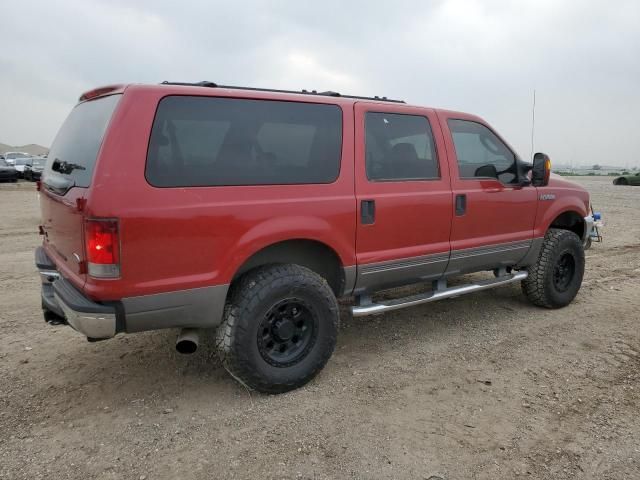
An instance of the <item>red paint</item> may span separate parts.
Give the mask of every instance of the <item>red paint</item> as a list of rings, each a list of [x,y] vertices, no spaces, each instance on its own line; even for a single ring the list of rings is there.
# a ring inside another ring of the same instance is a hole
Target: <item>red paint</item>
[[[150,86],[116,87],[123,95],[112,118],[99,153],[90,189],[72,188],[63,198],[44,190],[40,193],[46,250],[63,274],[93,299],[106,300],[228,283],[246,260],[262,248],[284,240],[309,239],[324,243],[335,252],[344,266],[436,253],[448,252],[450,248],[465,248],[542,236],[555,217],[567,209],[586,216],[588,195],[582,188],[552,178],[549,187],[506,187],[496,181],[458,180],[456,159],[445,119],[454,113],[399,104],[330,97],[212,88],[160,85]],[[156,188],[148,184],[144,175],[149,136],[157,104],[162,97],[175,94],[298,101],[337,104],[343,111],[342,163],[339,178],[330,185],[310,185]],[[366,110],[424,115],[429,119],[437,147],[441,174],[440,180],[401,182],[368,182],[364,164],[363,115]],[[85,218],[118,218],[121,278],[96,280],[82,272],[88,253],[83,241],[83,225]],[[360,200],[376,199],[376,224],[360,224]],[[468,213],[462,218],[453,215],[453,197],[461,191],[467,195]],[[544,202],[537,200],[542,192],[557,194],[556,202]],[[476,117],[456,113],[455,118],[466,118],[486,124]]]
[[[380,112],[390,112],[426,116],[432,129],[437,151],[441,159],[441,178],[437,180],[424,180],[393,182],[371,182],[367,179],[365,167],[364,117],[367,110],[371,110],[371,103],[359,102],[355,105],[356,119],[355,129],[356,141],[356,159],[355,157],[357,224],[357,261],[361,264],[439,253],[446,253],[450,250],[449,241],[452,215],[453,211],[449,172],[446,163],[445,149],[442,133],[434,110],[403,105],[387,104],[376,104],[374,110]],[[376,206],[375,224],[365,226],[359,221],[361,200],[375,200]]]

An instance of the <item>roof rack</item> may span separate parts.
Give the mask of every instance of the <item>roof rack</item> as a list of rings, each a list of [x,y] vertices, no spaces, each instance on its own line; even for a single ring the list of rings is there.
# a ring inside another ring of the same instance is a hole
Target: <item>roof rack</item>
[[[342,98],[380,101],[396,103],[405,103],[405,100],[397,100],[379,96],[369,97],[361,96],[343,95],[338,92],[330,91],[319,92],[315,90],[306,90],[304,89],[299,91],[261,88],[220,85],[210,81],[203,81],[194,83],[186,82],[176,82],[164,81],[160,84],[167,85],[198,86],[212,88],[224,88],[251,91],[299,94],[322,96],[340,97]]]

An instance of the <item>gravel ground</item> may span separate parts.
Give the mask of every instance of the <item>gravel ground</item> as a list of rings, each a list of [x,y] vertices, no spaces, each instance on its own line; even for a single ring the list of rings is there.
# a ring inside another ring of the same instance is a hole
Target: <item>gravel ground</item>
[[[574,478],[623,479],[640,478],[640,328],[640,187],[612,187],[610,178],[576,178],[591,191],[594,205],[603,212],[606,224],[604,244],[596,244],[587,254],[587,270],[583,287],[574,304],[554,312],[529,305],[516,285],[370,318],[352,319],[344,311],[337,350],[324,371],[309,386],[281,396],[253,394],[232,380],[213,357],[212,341],[193,356],[180,356],[174,352],[175,331],[120,336],[105,342],[89,343],[66,326],[51,327],[42,320],[39,301],[39,282],[32,264],[39,215],[33,183],[1,184],[0,243],[0,479],[151,479],[272,478],[453,479]]]

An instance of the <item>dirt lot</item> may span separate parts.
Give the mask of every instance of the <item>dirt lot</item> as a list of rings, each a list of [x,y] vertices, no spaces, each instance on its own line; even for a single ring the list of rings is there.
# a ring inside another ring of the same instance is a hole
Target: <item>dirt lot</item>
[[[536,478],[640,478],[640,212],[640,187],[613,187],[609,178],[578,178],[592,193],[594,205],[606,216],[605,243],[587,252],[587,271],[582,290],[573,305],[555,312],[529,306],[516,285],[371,318],[351,319],[344,311],[338,347],[326,369],[307,387],[285,395],[267,396],[248,392],[225,373],[207,345],[191,358],[174,353],[175,331],[121,336],[106,342],[90,343],[67,327],[46,325],[40,314],[39,282],[33,267],[33,250],[40,240],[36,232],[39,221],[36,193],[32,184],[0,185],[0,293],[0,478],[104,479],[323,478],[491,479]]]

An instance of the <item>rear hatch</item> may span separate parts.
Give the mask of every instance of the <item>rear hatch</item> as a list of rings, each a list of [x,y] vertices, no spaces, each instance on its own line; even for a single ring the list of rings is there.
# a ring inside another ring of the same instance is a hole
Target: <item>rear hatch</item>
[[[82,287],[86,279],[85,250],[83,236],[83,208],[87,198],[99,152],[107,127],[121,95],[115,94],[79,103],[71,112],[65,121],[52,144],[42,176],[40,201],[42,216],[45,249],[63,275],[78,287]]]

